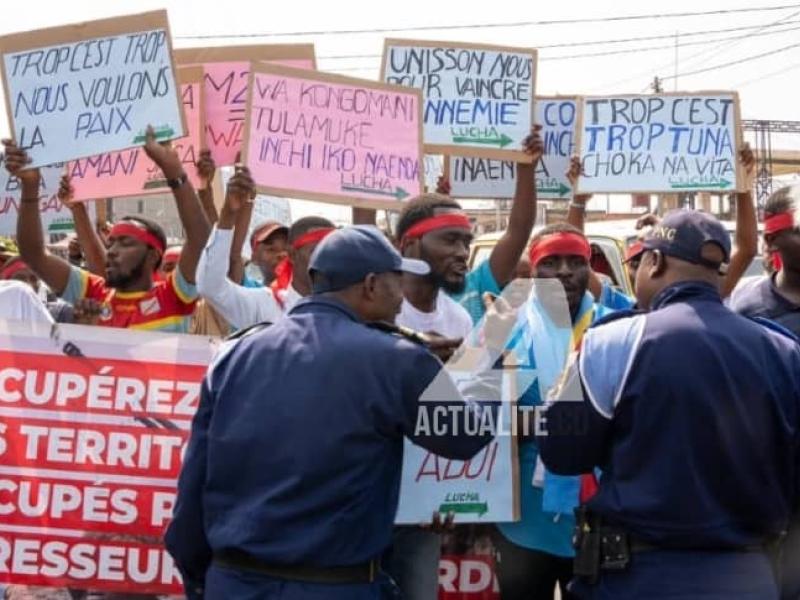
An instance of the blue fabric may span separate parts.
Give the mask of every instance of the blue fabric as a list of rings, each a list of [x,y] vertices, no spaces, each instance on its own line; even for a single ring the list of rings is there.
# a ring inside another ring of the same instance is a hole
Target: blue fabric
[[[580,364],[581,381],[595,409],[608,419],[612,418],[618,397],[638,348],[638,344],[644,329],[646,317],[642,314],[635,317],[613,321],[606,326],[588,331],[584,338],[580,355],[584,359]]]
[[[251,278],[245,273],[243,276],[241,286],[248,288],[259,288],[264,287],[262,282]]]
[[[212,365],[204,382],[179,481],[174,517],[166,533],[166,544],[189,588],[204,580],[213,552],[233,548],[266,563],[311,566],[356,565],[379,557],[389,545],[398,501],[404,436],[440,456],[462,460],[470,458],[492,440],[491,432],[469,435],[476,425],[463,422],[465,411],[450,411],[465,402],[448,376],[437,378],[436,397],[423,393],[442,368],[441,362],[420,345],[366,326],[344,305],[331,299],[312,297],[300,301],[285,318],[226,347]],[[462,427],[445,426],[428,433],[414,429],[422,406],[436,414],[453,414]],[[469,411],[479,423],[483,411],[474,403]]]
[[[510,541],[516,545],[562,557],[575,556],[571,540],[575,523],[572,509],[578,504],[580,485],[579,478],[559,476],[545,472],[544,490],[532,484],[538,456],[538,446],[534,440],[519,443],[521,518],[519,522],[498,524],[498,529]],[[539,302],[532,298],[520,316],[521,328],[512,339],[512,347],[525,368],[522,373],[529,375],[519,389],[526,389],[519,400],[519,406],[541,406],[546,393],[555,383],[572,349],[572,328],[554,323]],[[588,292],[583,299],[575,323],[589,310],[594,310],[593,320],[599,319],[610,313],[609,309],[595,304]]]
[[[635,299],[625,294],[619,289],[605,281],[602,281],[601,293],[597,303],[607,308],[615,310],[626,310],[632,308],[637,303]]]
[[[589,503],[589,509],[643,539],[668,548],[722,548],[758,545],[785,530],[792,511],[797,507],[800,478],[800,345],[792,339],[732,312],[722,304],[718,290],[703,282],[685,282],[668,287],[654,299],[623,389],[595,387],[595,392],[619,396],[611,420],[599,414],[589,401],[554,403],[551,412],[585,408],[585,429],[538,439],[546,466],[562,474],[579,473],[596,466],[604,469],[598,492]],[[626,328],[602,332],[619,324],[615,320],[587,333],[590,346],[595,335],[603,335],[605,345],[630,345]],[[590,369],[600,372],[609,356],[587,354],[580,359],[583,371],[595,359],[602,363]],[[599,403],[612,407],[615,401],[603,398]]]
[[[489,260],[487,259],[467,274],[464,290],[460,293],[456,294],[449,294],[453,299],[466,309],[473,321],[473,324],[477,324],[485,314],[485,310],[483,300],[483,293],[488,292],[494,295],[500,295],[502,290],[496,281],[492,273]]]

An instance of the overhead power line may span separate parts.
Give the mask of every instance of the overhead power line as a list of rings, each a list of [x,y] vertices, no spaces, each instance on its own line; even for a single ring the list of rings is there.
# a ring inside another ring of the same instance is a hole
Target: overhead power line
[[[800,4],[789,4],[776,6],[743,8],[739,9],[723,9],[707,11],[667,13],[656,13],[602,17],[594,17],[571,19],[560,19],[503,23],[486,23],[455,25],[421,26],[362,29],[250,33],[214,34],[182,35],[174,36],[175,39],[192,39],[196,40],[226,38],[233,39],[267,37],[318,36],[364,34],[475,29],[504,28],[511,28],[537,26],[568,25],[586,23],[599,23],[659,19],[765,12],[789,9],[800,8]]]
[[[670,34],[613,39],[550,44],[537,44],[536,49],[566,48],[599,45],[605,45],[668,39],[673,40],[675,36],[674,32]],[[681,39],[695,36],[742,31],[757,30],[763,29],[763,25],[748,26],[711,30],[684,32],[680,34]],[[381,58],[382,54],[345,54],[343,55],[321,55],[316,58],[323,60],[337,60],[370,58],[374,59]],[[780,23],[784,25],[800,24],[800,20],[793,20]],[[721,40],[716,38],[708,43],[713,43]],[[735,38],[723,38],[727,39],[737,39]]]
[[[596,52],[557,56],[544,56],[538,58],[540,62],[611,56],[654,51],[673,48],[673,45],[660,45],[653,46],[633,48],[600,52]],[[750,37],[757,37],[799,31],[800,27],[793,27],[779,30],[774,30],[753,35]],[[369,70],[377,68],[377,64],[368,66],[335,68],[333,70],[340,72],[353,72]],[[737,39],[735,38],[718,38],[714,39],[699,41],[683,44],[683,46],[690,46],[708,44],[713,44],[728,39]],[[380,54],[374,57],[370,56],[368,58],[380,58]]]
[[[713,66],[684,73],[678,73],[676,77],[686,77],[726,68],[780,53],[796,48],[800,47],[800,43],[796,43],[791,45],[790,45],[767,52],[722,64],[715,65]],[[662,77],[661,80],[667,80],[674,79],[676,75]]]

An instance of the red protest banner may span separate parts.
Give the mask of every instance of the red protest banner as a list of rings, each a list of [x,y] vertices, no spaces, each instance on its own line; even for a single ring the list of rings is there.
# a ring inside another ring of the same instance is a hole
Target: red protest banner
[[[495,563],[493,557],[480,555],[443,555],[439,564],[439,589],[438,600],[500,600],[499,587],[495,573]]]
[[[77,590],[104,590],[138,594],[179,594],[182,590],[178,573],[161,540],[175,504],[176,482],[189,433],[190,420],[198,405],[200,384],[215,349],[209,338],[61,325],[58,329],[0,320],[0,583],[30,585]]]

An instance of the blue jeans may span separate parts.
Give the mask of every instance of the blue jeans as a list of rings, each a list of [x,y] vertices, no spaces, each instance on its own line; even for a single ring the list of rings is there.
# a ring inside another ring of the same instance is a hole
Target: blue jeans
[[[399,526],[394,528],[392,546],[384,561],[384,567],[400,589],[403,600],[438,600],[438,584],[439,562],[441,554],[441,535],[415,526]]]

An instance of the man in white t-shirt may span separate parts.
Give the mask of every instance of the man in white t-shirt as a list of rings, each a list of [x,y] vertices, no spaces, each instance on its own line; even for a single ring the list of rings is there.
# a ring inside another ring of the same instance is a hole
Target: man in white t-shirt
[[[445,361],[474,327],[469,313],[446,293],[459,287],[467,270],[467,260],[472,236],[470,222],[457,203],[447,197],[435,194],[426,194],[409,201],[402,211],[398,222],[396,243],[404,257],[426,261],[432,270],[425,276],[403,274],[404,299],[395,323],[419,332],[439,336],[434,352]],[[441,535],[431,530],[412,526],[395,527],[391,552],[388,557],[386,567],[407,600],[436,600],[438,593],[438,568],[441,549]],[[447,206],[457,212],[431,217],[433,207]]]
[[[41,300],[34,292],[29,285],[17,280],[1,280],[0,285],[0,319],[53,324],[54,320]]]
[[[293,307],[300,298],[310,295],[311,285],[307,270],[308,260],[318,242],[335,228],[331,222],[320,217],[307,217],[299,220],[290,227],[288,232],[289,258],[276,267],[276,276],[270,287],[246,287],[228,279],[231,246],[237,215],[243,204],[252,201],[255,187],[247,168],[242,168],[236,172],[229,182],[224,203],[217,223],[212,230],[200,259],[197,270],[197,290],[229,324],[238,330],[263,322],[274,322]]]

